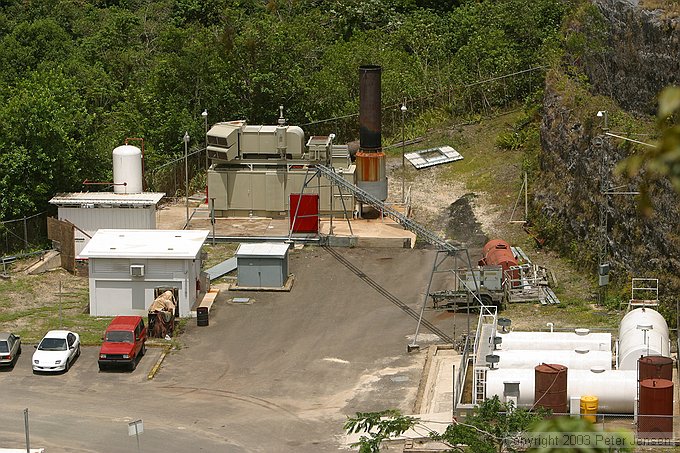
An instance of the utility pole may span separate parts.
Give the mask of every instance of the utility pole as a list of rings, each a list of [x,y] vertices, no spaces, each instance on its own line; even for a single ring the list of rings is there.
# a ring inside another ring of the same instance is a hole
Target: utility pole
[[[201,114],[202,118],[203,117],[204,122],[204,126],[205,148],[205,166],[207,172],[207,170],[209,165],[208,156],[208,152],[207,148],[208,144],[207,142],[208,122],[208,112],[206,108]]]
[[[405,176],[406,178],[405,171],[405,115],[407,111],[406,102],[405,100],[401,105],[400,109],[401,113],[402,139],[402,184],[401,190],[402,194],[402,203],[405,203]]]
[[[26,445],[26,449],[27,453],[30,453],[30,443],[29,428],[29,424],[28,409],[27,407],[24,411],[25,432]]]
[[[183,138],[184,143],[185,159],[185,195],[186,217],[186,221],[185,228],[187,228],[189,223],[189,194],[188,171],[188,145],[190,138],[186,131]]]

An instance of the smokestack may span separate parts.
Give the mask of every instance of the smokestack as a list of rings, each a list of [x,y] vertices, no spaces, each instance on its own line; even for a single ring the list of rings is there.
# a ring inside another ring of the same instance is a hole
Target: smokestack
[[[360,83],[360,109],[359,113],[360,129],[360,150],[366,152],[376,152],[381,151],[381,67],[374,65],[367,65],[359,67]]]
[[[357,185],[382,201],[387,200],[387,185],[385,156],[382,151],[381,138],[381,66],[367,65],[359,67],[360,97],[359,125],[360,129],[360,148],[356,155],[357,177]]]

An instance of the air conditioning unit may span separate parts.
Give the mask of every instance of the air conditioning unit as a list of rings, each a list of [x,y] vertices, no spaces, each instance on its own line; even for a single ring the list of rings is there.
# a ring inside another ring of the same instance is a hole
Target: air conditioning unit
[[[130,265],[130,275],[133,277],[143,277],[144,275],[144,265]]]

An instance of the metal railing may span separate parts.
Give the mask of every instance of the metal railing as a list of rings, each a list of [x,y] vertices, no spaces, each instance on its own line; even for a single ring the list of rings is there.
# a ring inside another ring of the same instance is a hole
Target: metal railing
[[[385,216],[389,217],[422,239],[440,249],[451,253],[455,253],[464,250],[453,245],[447,242],[442,238],[400,212],[390,207],[385,203],[359,187],[344,179],[344,177],[334,172],[333,169],[320,164],[317,164],[316,170],[334,184],[349,192],[354,194],[355,199],[370,205],[381,212]]]

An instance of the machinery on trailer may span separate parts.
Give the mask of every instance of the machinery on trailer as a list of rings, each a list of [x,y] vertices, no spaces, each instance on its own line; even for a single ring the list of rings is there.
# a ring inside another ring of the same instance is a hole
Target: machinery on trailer
[[[480,303],[488,306],[493,305],[500,308],[506,303],[527,302],[533,302],[537,301],[544,305],[551,304],[558,304],[559,300],[549,286],[549,273],[547,269],[531,262],[526,254],[518,247],[512,247],[506,241],[495,239],[485,243],[477,268],[469,269],[458,269],[451,289],[436,291],[430,293],[435,309],[455,310],[479,307]]]

